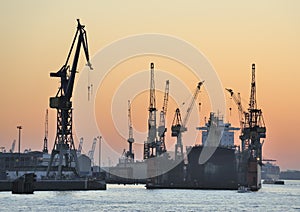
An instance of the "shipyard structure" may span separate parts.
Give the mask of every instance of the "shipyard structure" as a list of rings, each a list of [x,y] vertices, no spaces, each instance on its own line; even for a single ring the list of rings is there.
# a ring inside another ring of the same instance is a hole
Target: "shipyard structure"
[[[60,86],[55,96],[50,98],[49,106],[57,111],[56,128],[56,136],[52,152],[48,154],[47,138],[48,134],[48,121],[45,124],[45,138],[42,152],[34,152],[20,153],[20,148],[18,153],[0,153],[0,190],[11,190],[16,193],[23,192],[31,193],[35,190],[101,190],[106,189],[106,182],[123,184],[130,183],[145,183],[148,189],[170,188],[179,189],[237,189],[241,186],[256,191],[261,188],[261,175],[263,139],[267,136],[262,114],[262,110],[257,107],[256,96],[255,64],[252,64],[251,92],[249,106],[246,110],[242,104],[240,94],[235,92],[231,89],[226,89],[237,106],[239,112],[240,124],[239,128],[232,127],[230,123],[226,123],[221,115],[211,112],[208,122],[203,126],[197,128],[202,134],[202,144],[198,145],[185,147],[185,153],[183,135],[187,130],[187,124],[201,88],[205,85],[203,81],[198,82],[186,111],[182,111],[177,107],[170,130],[171,136],[176,139],[174,157],[171,157],[166,147],[166,135],[167,129],[166,122],[169,94],[169,79],[166,82],[163,102],[163,106],[159,112],[159,120],[157,121],[157,114],[155,90],[154,63],[150,63],[150,80],[148,116],[148,134],[144,142],[143,155],[143,161],[136,161],[133,149],[134,138],[131,117],[131,105],[128,101],[128,151],[124,150],[117,166],[98,169],[98,174],[91,173],[91,161],[93,161],[93,150],[89,157],[80,154],[82,142],[76,150],[73,137],[72,95],[78,62],[81,48],[83,49],[87,64],[92,69],[89,57],[87,38],[84,27],[77,19],[77,29],[68,55],[65,64],[56,72],[50,73],[50,77],[60,78]],[[240,145],[234,145],[234,133],[240,129]],[[26,178],[30,181],[30,189],[23,191],[27,186]],[[106,171],[106,177],[102,176],[100,172],[101,169]],[[72,55],[74,55],[72,65],[68,65]],[[18,125],[19,135],[22,127]],[[46,121],[48,118],[48,113],[46,113]],[[96,140],[92,146],[95,148]]]
[[[266,130],[261,109],[258,109],[256,99],[255,64],[252,64],[251,90],[249,108],[245,109],[242,104],[240,94],[235,92],[231,89],[226,89],[237,106],[239,114],[240,128],[232,127],[230,123],[226,123],[221,115],[213,112],[210,113],[209,119],[205,125],[197,128],[202,134],[202,144],[198,145],[185,147],[186,150],[184,154],[184,141],[182,136],[187,130],[187,125],[191,112],[204,81],[198,83],[183,117],[179,108],[176,109],[171,127],[171,134],[176,140],[174,157],[167,151],[166,146],[165,136],[167,129],[165,121],[167,112],[169,88],[169,80],[166,84],[163,106],[159,114],[158,127],[157,125],[156,114],[157,110],[156,105],[154,71],[154,63],[150,63],[150,98],[148,112],[148,136],[144,143],[144,160],[139,162],[135,161],[132,148],[133,138],[131,122],[129,117],[129,151],[125,150],[117,166],[108,168],[107,182],[120,183],[120,184],[145,182],[148,189],[159,189],[163,188],[176,189],[236,189],[243,187],[253,191],[259,190],[261,186],[262,148],[263,143],[262,139],[266,137]],[[234,145],[234,131],[240,131],[240,145]],[[203,160],[203,155],[207,158]]]

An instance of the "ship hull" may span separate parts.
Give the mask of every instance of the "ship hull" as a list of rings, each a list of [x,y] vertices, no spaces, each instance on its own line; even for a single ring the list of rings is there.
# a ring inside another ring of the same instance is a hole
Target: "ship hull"
[[[146,184],[146,188],[151,189],[205,189],[228,190],[237,190],[240,185],[244,185],[255,191],[259,190],[261,186],[259,181],[260,177],[260,165],[252,163],[249,167],[249,171],[239,173],[239,165],[240,163],[238,155],[233,148],[222,147],[218,147],[209,159],[204,164],[199,164],[199,158],[204,146],[195,146],[188,149],[188,164],[179,163],[175,168],[164,174],[164,176],[159,176],[154,179],[150,179]],[[246,181],[245,183],[240,181],[238,177],[243,175],[243,179],[251,180],[251,185]],[[244,164],[250,164],[247,160]],[[253,181],[255,178],[255,185]]]

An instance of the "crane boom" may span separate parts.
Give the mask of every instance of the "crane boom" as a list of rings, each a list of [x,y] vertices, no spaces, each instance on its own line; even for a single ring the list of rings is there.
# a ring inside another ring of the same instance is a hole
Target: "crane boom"
[[[167,111],[168,100],[169,96],[169,80],[167,80],[166,83],[165,87],[164,100],[162,111],[163,111],[164,115],[166,115]]]
[[[63,101],[69,101],[72,96],[74,84],[75,77],[80,53],[81,47],[82,46],[84,50],[87,62],[87,64],[90,68],[91,70],[93,69],[90,62],[89,56],[87,39],[86,32],[84,29],[85,26],[80,24],[80,22],[78,18],[77,20],[77,30],[74,37],[68,56],[65,63],[59,71],[55,73],[50,73],[51,78],[52,77],[60,77],[61,79],[61,88],[60,86],[61,95],[65,97]],[[75,46],[76,39],[78,39],[74,57],[72,65],[71,70],[69,70],[70,66],[68,65],[69,59],[73,50],[74,44]],[[69,71],[70,71],[70,76],[68,78],[67,73]]]
[[[225,88],[230,94],[230,95],[236,104],[238,108],[239,113],[239,117],[241,132],[243,128],[245,123],[244,116],[247,117],[247,113],[243,108],[241,101],[240,93],[237,94],[239,95],[235,95],[234,91],[231,89]]]
[[[183,127],[185,127],[187,123],[189,118],[194,105],[195,101],[196,100],[198,95],[200,91],[201,85],[205,82],[203,81],[201,82],[199,82],[195,91],[192,99],[188,108],[185,116],[182,123],[183,125]]]

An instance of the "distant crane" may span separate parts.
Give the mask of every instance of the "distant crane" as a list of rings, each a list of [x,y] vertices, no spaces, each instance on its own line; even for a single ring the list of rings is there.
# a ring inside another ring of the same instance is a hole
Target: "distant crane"
[[[80,140],[79,145],[77,151],[77,155],[81,155],[82,148],[83,144],[83,137],[81,137]]]
[[[94,155],[97,139],[98,138],[94,138],[93,141],[91,150],[88,152],[88,156],[91,160],[94,165]]]
[[[69,170],[73,170],[76,175],[79,175],[79,167],[76,150],[74,143],[72,129],[72,103],[71,99],[73,91],[75,76],[77,72],[77,68],[81,47],[83,47],[88,66],[92,69],[89,57],[88,45],[87,41],[86,32],[84,29],[85,26],[80,24],[79,18],[77,21],[77,30],[74,38],[68,55],[65,63],[59,71],[55,73],[50,73],[50,77],[59,77],[61,85],[55,97],[50,97],[50,108],[55,108],[57,111],[57,130],[56,137],[49,164],[47,170],[47,177],[49,177],[50,170],[56,171],[54,167],[51,169],[55,156],[58,155],[58,166],[56,178],[61,179],[62,172],[64,167]],[[77,39],[77,44],[76,49],[74,55],[72,67],[68,65],[71,54],[76,41]],[[71,166],[72,162],[76,163],[75,164],[75,168]]]
[[[245,122],[244,117],[245,117],[245,113],[247,113],[244,109],[241,102],[241,97],[239,92],[237,96],[232,89],[229,89],[225,88],[230,94],[230,95],[238,107],[239,114],[240,128],[242,129]]]
[[[165,87],[164,100],[162,109],[160,113],[160,120],[158,130],[157,129],[158,133],[159,140],[157,143],[156,155],[158,156],[166,152],[165,138],[165,134],[167,130],[167,129],[165,126],[165,122],[167,110],[169,94],[169,80],[167,80],[166,83]]]
[[[15,148],[16,140],[13,140],[11,149],[8,151],[11,153],[13,153]]]
[[[226,89],[230,94],[232,98],[236,104],[238,108],[239,114],[239,118],[241,133],[242,135],[244,130],[243,130],[245,126],[244,126],[247,120],[244,119],[250,116],[249,115],[248,112],[244,109],[242,105],[240,93],[239,93],[236,95],[232,89],[227,89],[226,87]],[[243,138],[240,136],[242,148],[242,150],[245,150],[246,148],[245,141],[241,139]]]
[[[48,153],[48,109],[46,109],[45,122],[45,134],[43,148],[43,153],[49,154]]]
[[[131,115],[131,104],[129,99],[128,101],[128,121],[129,135],[127,140],[129,144],[129,150],[125,153],[126,161],[131,162],[135,161],[134,160],[134,155],[132,147],[133,142],[134,144],[133,131]]]
[[[200,89],[204,81],[200,82],[199,82],[197,86],[189,106],[187,110],[186,114],[182,122],[180,110],[179,108],[176,109],[174,118],[172,123],[171,132],[172,130],[171,136],[173,137],[177,137],[177,142],[175,146],[175,160],[179,160],[183,159],[183,152],[182,137],[182,133],[186,131],[187,131],[186,125],[188,121],[195,102],[200,91]]]
[[[156,143],[157,139],[156,134],[157,134],[156,121],[156,114],[157,108],[156,110],[155,90],[154,71],[154,63],[151,63],[150,66],[150,75],[151,73],[150,80],[150,102],[148,112],[149,110],[148,125],[148,134],[147,141],[145,141],[144,146],[144,159],[147,159],[155,156]]]

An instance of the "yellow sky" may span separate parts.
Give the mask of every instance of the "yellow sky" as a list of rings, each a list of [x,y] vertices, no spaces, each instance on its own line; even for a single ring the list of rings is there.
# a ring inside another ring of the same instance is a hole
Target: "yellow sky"
[[[75,31],[76,23],[76,18],[80,18],[82,23],[86,25],[91,56],[95,55],[100,49],[114,41],[134,34],[149,33],[159,33],[172,35],[185,40],[204,53],[216,70],[224,87],[229,87],[233,88],[241,93],[246,102],[249,98],[251,71],[251,64],[256,62],[257,78],[257,93],[258,105],[262,108],[267,128],[267,137],[264,147],[264,155],[268,158],[277,159],[277,163],[284,169],[300,169],[300,141],[298,135],[300,128],[299,122],[300,116],[298,110],[300,106],[299,92],[300,68],[299,62],[300,54],[300,12],[300,2],[296,0],[268,1],[196,1],[142,1],[138,0],[124,1],[42,1],[35,0],[21,1],[14,0],[7,1],[1,0],[0,15],[1,38],[0,43],[1,72],[0,83],[1,108],[0,113],[0,145],[9,149],[13,139],[17,138],[17,125],[23,125],[21,149],[30,148],[38,150],[42,148],[45,109],[48,107],[48,98],[56,94],[59,83],[57,79],[51,79],[48,73],[58,70],[64,63]],[[51,150],[55,133],[55,110],[49,110],[49,145]],[[88,152],[92,142],[87,140],[84,149]],[[79,69],[81,71],[85,61],[81,58]],[[145,61],[145,70],[149,65],[149,61]],[[236,118],[232,117],[233,123],[238,124]]]

